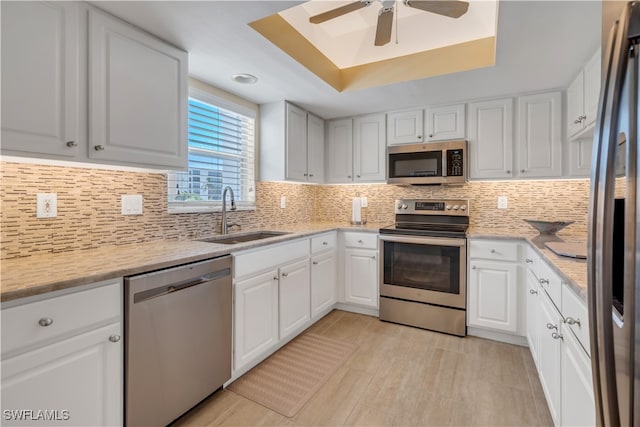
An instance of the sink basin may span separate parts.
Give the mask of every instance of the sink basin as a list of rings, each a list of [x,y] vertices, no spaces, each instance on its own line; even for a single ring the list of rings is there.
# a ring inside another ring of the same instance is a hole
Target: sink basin
[[[258,231],[241,234],[238,234],[222,236],[218,236],[210,238],[204,239],[198,239],[199,241],[212,243],[225,244],[235,244],[244,242],[248,242],[258,240],[289,234],[291,234],[287,232],[271,231]]]

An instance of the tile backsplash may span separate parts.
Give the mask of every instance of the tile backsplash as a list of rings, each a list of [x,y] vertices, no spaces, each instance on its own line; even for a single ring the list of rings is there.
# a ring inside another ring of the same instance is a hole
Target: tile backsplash
[[[6,162],[0,165],[0,200],[1,204],[0,259],[20,257],[45,252],[59,252],[162,239],[191,239],[219,232],[220,213],[167,214],[166,175],[161,173],[131,172]],[[458,187],[422,187],[386,185],[331,185],[321,186],[285,183],[258,182],[256,186],[256,209],[252,211],[238,211],[230,214],[229,221],[240,223],[243,229],[266,228],[311,221],[334,221],[345,222],[351,220],[351,202],[356,193],[368,197],[369,205],[365,210],[368,222],[393,223],[393,201],[398,198],[462,198],[470,200],[471,227],[486,227],[513,230],[531,230],[522,218],[577,221],[562,232],[578,234],[586,232],[589,186],[588,180],[554,180],[550,181],[522,181],[474,182]],[[58,193],[58,218],[36,219],[36,193]],[[123,216],[120,212],[120,197],[124,194],[142,194],[144,201],[143,215]],[[508,210],[497,209],[497,196],[508,196]],[[286,196],[286,209],[280,209],[280,196]]]

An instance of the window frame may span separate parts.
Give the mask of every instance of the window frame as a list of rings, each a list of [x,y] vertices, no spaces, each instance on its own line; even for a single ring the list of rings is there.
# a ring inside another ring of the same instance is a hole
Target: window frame
[[[237,210],[244,211],[254,211],[256,208],[256,188],[258,173],[258,145],[259,141],[258,134],[259,107],[256,105],[240,98],[236,100],[232,99],[233,95],[227,94],[220,90],[213,88],[208,88],[194,87],[190,81],[188,98],[194,98],[202,102],[248,117],[253,118],[254,122],[253,137],[254,142],[253,175],[253,187],[254,197],[253,201],[240,201],[236,199]],[[188,167],[183,171],[167,171],[166,191],[167,209],[169,214],[192,213],[209,213],[222,211],[222,201],[193,201],[187,202],[173,201],[169,200],[170,193],[169,190],[170,183],[176,181],[175,177],[177,173],[189,171]],[[229,206],[229,196],[227,196],[227,206]],[[202,83],[197,86],[207,86]],[[189,150],[188,144],[186,149]]]

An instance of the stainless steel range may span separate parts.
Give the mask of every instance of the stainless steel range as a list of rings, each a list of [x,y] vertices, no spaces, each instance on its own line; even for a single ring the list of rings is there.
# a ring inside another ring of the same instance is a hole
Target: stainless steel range
[[[394,225],[380,229],[380,235],[382,256],[380,280],[380,305],[379,316],[381,320],[433,330],[461,336],[466,336],[466,233],[469,223],[469,205],[467,200],[412,200],[396,200]]]

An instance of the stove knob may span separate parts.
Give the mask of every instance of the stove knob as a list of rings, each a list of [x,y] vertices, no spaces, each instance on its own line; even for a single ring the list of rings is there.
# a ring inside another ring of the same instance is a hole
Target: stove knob
[[[454,205],[453,208],[454,210],[458,210],[459,208],[459,206],[458,205]]]
[[[451,210],[452,206],[450,205],[446,205],[446,209],[449,210]]]
[[[404,210],[408,209],[408,205],[406,204],[402,204],[401,208],[402,206],[402,210],[403,208]]]
[[[402,209],[402,204],[398,204],[397,207],[398,210]]]
[[[467,205],[461,205],[460,208],[460,210],[465,211],[467,207],[465,206]]]

